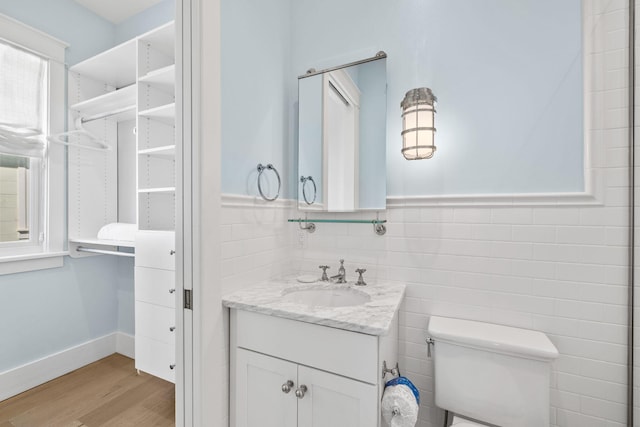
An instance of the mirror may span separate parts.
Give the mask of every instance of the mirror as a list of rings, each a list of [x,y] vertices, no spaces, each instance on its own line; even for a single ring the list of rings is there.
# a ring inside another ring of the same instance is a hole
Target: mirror
[[[384,210],[386,206],[386,54],[381,52],[372,58],[318,72],[311,72],[299,78],[298,93],[298,209],[304,211],[349,212],[364,210]]]

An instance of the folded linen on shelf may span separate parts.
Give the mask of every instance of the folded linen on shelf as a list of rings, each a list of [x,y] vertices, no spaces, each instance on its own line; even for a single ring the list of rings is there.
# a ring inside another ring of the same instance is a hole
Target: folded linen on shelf
[[[132,242],[135,240],[135,235],[137,231],[137,224],[121,223],[111,223],[107,224],[100,229],[97,235],[98,239],[109,240],[129,241]]]

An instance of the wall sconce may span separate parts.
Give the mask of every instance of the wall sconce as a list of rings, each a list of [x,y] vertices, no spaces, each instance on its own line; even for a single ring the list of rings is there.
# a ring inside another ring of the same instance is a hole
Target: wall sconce
[[[403,147],[401,151],[406,160],[430,159],[434,154],[436,149],[434,138],[436,130],[435,125],[435,105],[437,98],[429,88],[416,88],[408,91],[401,103],[403,126],[401,134],[403,139]]]

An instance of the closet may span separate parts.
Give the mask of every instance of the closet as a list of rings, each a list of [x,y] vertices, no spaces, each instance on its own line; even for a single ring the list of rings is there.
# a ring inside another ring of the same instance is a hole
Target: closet
[[[175,151],[176,147],[175,124],[175,27],[171,22],[71,67],[68,74],[69,132],[59,136],[60,142],[68,144],[68,227],[70,255],[74,257],[92,256],[96,253],[135,257],[135,368],[170,381],[175,382],[175,225],[176,201],[175,192],[176,172]]]

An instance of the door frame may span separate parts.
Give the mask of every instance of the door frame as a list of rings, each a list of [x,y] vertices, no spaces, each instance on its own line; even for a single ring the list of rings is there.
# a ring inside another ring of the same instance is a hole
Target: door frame
[[[193,378],[191,361],[193,349],[192,312],[184,308],[184,289],[192,289],[191,261],[190,205],[191,207],[190,176],[186,173],[191,156],[191,21],[191,0],[177,0],[175,14],[176,36],[176,130],[177,139],[176,160],[176,228],[176,317],[176,363],[175,416],[176,426],[192,426]]]
[[[179,381],[176,382],[176,426],[222,425],[228,423],[228,338],[225,332],[228,319],[221,304],[220,267],[221,254],[219,233],[220,201],[220,141],[220,0],[176,0],[177,47],[176,51],[178,88],[176,94],[178,147],[176,155],[177,178],[176,187],[176,236],[178,257],[176,261],[178,322],[177,360]],[[191,291],[192,309],[184,309],[184,290]]]

